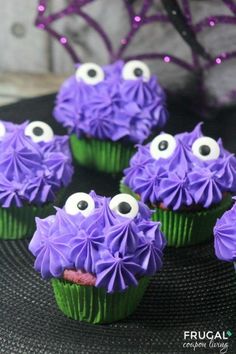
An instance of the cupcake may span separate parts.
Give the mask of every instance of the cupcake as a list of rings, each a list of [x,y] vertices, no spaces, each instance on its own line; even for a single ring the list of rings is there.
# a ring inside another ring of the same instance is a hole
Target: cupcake
[[[75,74],[64,82],[57,96],[54,114],[57,121],[67,128],[70,135],[72,151],[75,159],[81,164],[104,172],[113,173],[121,172],[128,164],[130,158],[134,152],[134,144],[144,142],[150,135],[154,128],[161,127],[165,124],[167,117],[165,95],[155,76],[152,76],[148,67],[143,61],[133,60],[126,63],[119,61],[111,65],[101,67],[93,63],[86,63],[78,66]]]
[[[236,271],[236,204],[234,204],[232,208],[228,211],[226,211],[220,219],[218,219],[214,228],[214,241],[215,253],[218,259],[228,262],[233,262]]]
[[[53,131],[49,125],[41,121],[28,122],[18,125],[10,122],[0,121],[0,239],[19,239],[31,236],[35,230],[35,216],[44,217],[53,211],[53,204],[57,203],[62,195],[64,187],[70,183],[73,172],[71,161],[71,156],[67,137],[54,135]]]
[[[36,258],[34,265],[36,271],[40,272],[43,279],[51,279],[56,301],[60,310],[67,316],[73,319],[93,323],[107,323],[119,320],[131,314],[139,303],[147,287],[150,276],[154,275],[162,266],[163,249],[165,245],[165,239],[160,229],[160,222],[150,221],[151,213],[149,208],[128,194],[119,194],[111,199],[97,195],[93,191],[88,194],[84,193],[75,193],[68,198],[63,209],[57,208],[56,214],[43,219],[36,218],[37,229],[29,245],[30,250]]]
[[[236,157],[224,149],[221,140],[216,141],[209,137],[203,136],[200,122],[191,133],[187,132],[173,136],[169,134],[163,133],[155,137],[152,142],[144,146],[138,146],[138,150],[131,160],[130,165],[124,172],[124,178],[121,184],[121,190],[131,193],[140,199],[150,207],[154,208],[153,219],[162,221],[162,229],[166,236],[168,245],[176,247],[201,243],[206,241],[212,237],[212,230],[217,218],[221,216],[225,210],[231,207],[231,198],[230,193],[236,191]]]

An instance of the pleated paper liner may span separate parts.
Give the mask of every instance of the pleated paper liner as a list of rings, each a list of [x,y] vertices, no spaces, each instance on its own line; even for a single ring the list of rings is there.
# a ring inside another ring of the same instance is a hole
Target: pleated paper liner
[[[162,209],[160,208],[156,208],[152,216],[153,221],[160,221],[162,225],[161,228],[166,237],[168,246],[180,247],[194,245],[203,243],[212,238],[213,232],[213,228],[218,218],[222,216],[224,212],[230,208],[232,204],[232,199],[230,194],[227,194],[224,198],[221,203],[216,206],[211,208],[193,212],[189,211],[183,212]],[[120,191],[123,193],[127,193],[132,195],[138,200],[138,195],[130,190],[128,186],[121,181],[120,184]]]
[[[95,324],[110,323],[123,319],[133,313],[140,302],[144,294],[149,282],[149,277],[144,277],[140,279],[137,287],[129,287],[125,292],[116,292],[108,295],[104,289],[93,286],[85,286],[72,283],[59,279],[52,279],[52,285],[56,301],[59,308],[66,316],[75,320],[83,321]]]
[[[230,208],[232,204],[232,199],[230,195],[227,195],[222,201],[219,205],[206,209],[202,211],[192,212],[178,212],[170,210],[156,209],[152,217],[154,221],[160,221],[162,224],[162,228],[161,228],[167,239],[168,246],[172,246],[179,247],[199,244],[207,241],[213,237],[213,229],[217,219],[222,216],[224,212]]]
[[[14,240],[21,239],[32,236],[36,228],[35,217],[45,218],[47,216],[55,213],[54,205],[59,205],[61,202],[65,193],[63,188],[57,195],[55,202],[51,203],[46,203],[40,206],[25,204],[24,206],[20,207],[13,206],[8,208],[4,208],[0,207],[0,239],[5,240]]]
[[[126,193],[130,195],[131,195],[138,200],[140,200],[139,196],[134,192],[125,184],[123,182],[123,178],[120,182],[119,189],[121,193]]]
[[[134,153],[134,149],[132,145],[125,145],[119,142],[113,142],[113,141],[84,138],[78,139],[74,133],[70,138],[72,152],[75,159],[78,163],[84,166],[88,167],[93,168],[99,171],[109,173],[118,173],[123,171],[123,169],[127,167],[130,159]]]

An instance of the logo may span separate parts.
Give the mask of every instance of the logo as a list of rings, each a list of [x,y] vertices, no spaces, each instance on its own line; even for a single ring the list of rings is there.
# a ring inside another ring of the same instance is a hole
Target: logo
[[[212,350],[214,354],[216,353],[225,354],[228,352],[229,346],[229,339],[233,334],[231,330],[221,331],[214,331],[208,330],[210,331],[184,331],[183,334],[183,348],[186,349],[192,349],[192,350],[197,352],[198,349],[201,349]]]

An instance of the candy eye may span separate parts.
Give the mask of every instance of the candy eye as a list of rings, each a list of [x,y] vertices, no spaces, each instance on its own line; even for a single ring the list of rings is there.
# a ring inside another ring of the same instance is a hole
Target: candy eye
[[[149,81],[151,76],[150,70],[148,66],[143,62],[138,60],[134,60],[127,62],[124,66],[122,71],[122,75],[123,79],[128,80],[136,80],[141,78],[144,81]]]
[[[192,151],[195,156],[204,161],[210,160],[214,160],[218,158],[220,154],[220,148],[217,142],[213,139],[209,137],[200,137],[202,138],[198,138],[193,144],[192,147]]]
[[[95,203],[91,196],[88,194],[81,192],[77,193],[75,193],[70,196],[67,200],[64,207],[67,214],[71,215],[75,215],[79,213],[80,213],[84,216],[87,217],[92,213],[95,208]]]
[[[153,158],[157,160],[160,158],[166,159],[172,155],[175,150],[176,146],[176,141],[174,137],[172,135],[168,134],[161,134],[154,138],[150,145],[150,152]]]
[[[0,123],[0,138],[4,137],[6,133],[6,129],[4,124],[1,122]]]
[[[123,193],[121,193],[112,198],[109,205],[110,209],[119,215],[128,218],[133,219],[137,215],[139,211],[139,207],[138,203],[135,198],[130,195]]]
[[[49,141],[53,140],[54,134],[52,129],[49,125],[44,122],[40,121],[35,121],[28,124],[25,129],[25,135],[30,137],[32,140],[32,141],[37,143],[40,142],[51,142]]]
[[[101,67],[94,63],[84,63],[86,64],[82,64],[77,70],[75,76],[76,74],[76,76],[77,81],[81,81],[81,80],[90,85],[95,85],[103,81],[105,76],[104,73],[103,69]]]

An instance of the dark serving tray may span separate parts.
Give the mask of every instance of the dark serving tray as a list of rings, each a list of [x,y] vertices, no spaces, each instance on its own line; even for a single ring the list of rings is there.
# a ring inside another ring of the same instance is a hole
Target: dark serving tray
[[[199,331],[228,332],[228,353],[236,354],[236,275],[232,264],[221,262],[214,257],[213,242],[199,246],[179,249],[166,249],[163,270],[154,277],[137,311],[127,319],[110,325],[91,325],[68,319],[59,311],[55,303],[50,283],[42,280],[32,267],[33,259],[27,250],[28,240],[21,241],[0,241],[0,353],[12,354],[48,353],[104,353],[141,354],[158,353],[194,353],[193,349],[184,349],[184,331]],[[54,95],[23,101],[19,103],[0,108],[0,119],[21,122],[26,119],[35,120],[44,120],[51,124],[55,132],[63,132],[51,117]],[[94,188],[98,194],[111,195],[118,193],[119,177],[115,178],[76,166],[76,173],[68,194],[74,191],[88,191]],[[215,118],[207,121],[203,130],[215,137],[221,134],[227,148],[236,151],[236,109],[228,109],[218,113]],[[170,119],[166,131],[174,133],[193,128],[199,118],[192,113],[187,104],[170,103]],[[196,349],[196,353],[220,353],[220,349]]]

